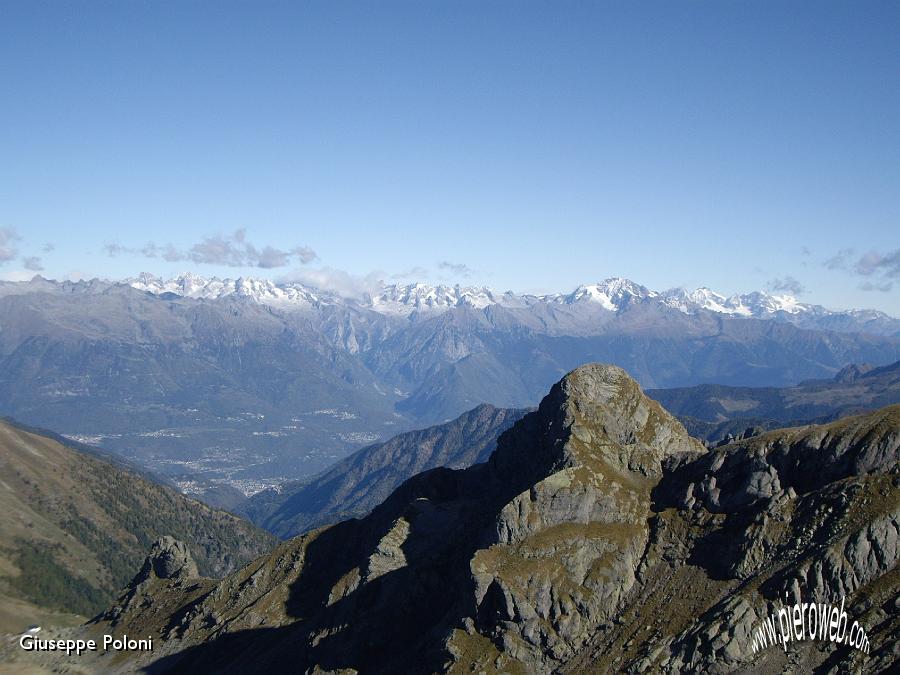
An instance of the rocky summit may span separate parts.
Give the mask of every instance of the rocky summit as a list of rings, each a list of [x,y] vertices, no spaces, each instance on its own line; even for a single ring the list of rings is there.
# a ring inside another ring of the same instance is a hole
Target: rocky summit
[[[155,652],[131,657],[92,657],[100,671],[195,672],[373,672],[377,673],[482,672],[749,672],[887,670],[897,665],[898,605],[900,405],[826,425],[774,431],[709,451],[618,367],[589,364],[570,373],[553,387],[538,408],[501,435],[490,461],[461,470],[438,468],[411,477],[366,517],[323,528],[294,539],[219,582],[195,578],[183,548],[173,541],[161,542],[117,605],[84,631],[155,636]],[[786,595],[844,604],[845,611],[865,628],[872,645],[869,654],[827,642],[803,642],[753,651],[752,632]]]

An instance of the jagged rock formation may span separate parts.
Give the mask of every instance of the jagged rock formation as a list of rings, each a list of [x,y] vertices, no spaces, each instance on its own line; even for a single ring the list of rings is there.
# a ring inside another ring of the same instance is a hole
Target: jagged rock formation
[[[166,536],[154,543],[142,569],[142,577],[149,578],[152,574],[161,579],[184,578],[191,579],[199,576],[198,568],[185,544],[169,536]]]
[[[198,568],[185,543],[170,536],[164,536],[154,543],[141,570],[124,591],[116,605],[93,621],[108,622],[115,626],[121,617],[139,608],[143,610],[153,605],[154,594],[162,585],[181,588],[185,582],[199,578]]]
[[[896,663],[899,655],[892,651],[900,634],[900,621],[896,609],[900,583],[895,566],[900,555],[900,463],[900,406],[890,406],[874,413],[829,424],[777,431],[747,439],[689,462],[669,461],[665,476],[655,490],[654,542],[645,557],[643,575],[648,580],[632,603],[646,608],[636,614],[638,626],[647,621],[652,632],[623,655],[620,661],[634,671],[683,672],[781,671],[788,667],[821,672],[844,672],[862,667],[872,673]],[[839,604],[845,596],[851,617],[865,627],[874,646],[869,657],[848,648],[805,642],[790,645],[788,654],[772,647],[753,659],[750,634],[779,603],[792,604],[796,598]],[[628,613],[622,630],[597,638],[592,654],[609,653],[622,638],[641,633]],[[696,616],[687,616],[659,607],[660,602],[681,597]],[[703,574],[705,589],[698,591],[697,574]]]
[[[106,671],[146,666],[150,672],[724,672],[841,671],[861,665],[875,671],[896,665],[898,577],[900,405],[828,425],[765,433],[716,450],[707,450],[619,368],[593,365],[576,369],[556,385],[538,408],[502,435],[489,462],[463,470],[433,469],[408,480],[366,518],[348,521],[296,538],[220,582],[157,579],[150,602],[132,603],[115,617],[114,630],[159,635],[159,649],[145,660],[103,664]],[[866,628],[873,648],[868,656],[826,643],[804,643],[752,653],[750,631],[787,591],[829,602],[846,595],[846,611]]]
[[[349,456],[312,481],[258,493],[238,507],[237,512],[264,528],[284,538],[346,518],[363,516],[386,498],[404,480],[424,470],[441,466],[463,468],[487,459],[495,447],[497,436],[524,414],[525,410],[508,410],[482,404],[452,421],[423,430],[400,434],[386,442],[369,446]],[[826,422],[900,402],[900,362],[876,369],[865,364],[845,366],[834,379],[811,381],[789,388],[744,388],[710,385],[668,390],[652,390],[646,393],[677,416],[691,434],[706,441],[709,447],[718,447],[784,426]]]

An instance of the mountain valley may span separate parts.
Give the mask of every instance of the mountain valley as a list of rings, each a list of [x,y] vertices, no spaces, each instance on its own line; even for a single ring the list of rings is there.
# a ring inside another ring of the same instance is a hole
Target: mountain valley
[[[486,461],[494,450],[499,436],[523,416],[528,411],[517,409],[498,409],[486,404],[477,407],[453,421],[422,430],[403,433],[384,443],[370,446],[354,453],[311,481],[299,485],[287,484],[279,489],[259,493],[237,506],[236,511],[258,525],[284,538],[301,534],[311,529],[351,517],[364,517],[406,480],[420,472],[439,467],[459,469]]]
[[[3,0],[0,5],[3,99],[0,186],[0,675],[900,675],[900,39],[900,2],[435,2]]]

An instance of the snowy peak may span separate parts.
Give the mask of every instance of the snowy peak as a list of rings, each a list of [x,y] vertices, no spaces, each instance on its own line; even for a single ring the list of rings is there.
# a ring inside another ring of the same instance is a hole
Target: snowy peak
[[[332,293],[312,288],[296,282],[278,283],[265,279],[243,277],[236,279],[205,278],[189,273],[166,280],[143,272],[137,277],[123,282],[136,289],[159,295],[169,293],[184,297],[213,300],[232,296],[243,297],[263,304],[289,306],[295,308],[309,307],[326,304],[351,304],[363,306],[384,314],[408,315],[415,311],[442,311],[455,307],[467,306],[479,309],[501,302],[511,295],[497,296],[489,289],[485,288],[440,285],[434,286],[422,283],[403,285],[386,285],[375,295],[368,295],[361,301],[340,297]]]
[[[736,296],[740,301],[742,305],[748,309],[753,316],[760,316],[780,312],[785,312],[791,314],[796,314],[811,310],[814,306],[799,302],[795,297],[787,295],[776,296],[760,292],[756,292],[745,295]]]
[[[230,296],[245,297],[262,304],[281,305],[310,306],[321,303],[323,299],[314,291],[299,284],[277,284],[269,279],[247,278],[229,279],[205,278],[189,273],[182,274],[167,281],[150,274],[142,273],[137,278],[127,279],[123,282],[134,288],[158,295],[169,293],[183,297],[212,300],[216,300]]]
[[[802,303],[792,296],[756,292],[726,296],[704,287],[693,290],[678,287],[660,293],[625,278],[612,277],[596,283],[581,285],[569,294],[519,295],[512,292],[498,293],[486,287],[415,284],[385,284],[376,292],[361,298],[349,298],[294,282],[277,283],[267,279],[253,278],[223,279],[202,277],[189,272],[167,280],[143,272],[137,277],[120,282],[137,289],[158,295],[172,294],[184,297],[211,300],[234,297],[291,310],[301,310],[330,305],[343,305],[370,310],[384,315],[406,317],[413,315],[438,313],[461,307],[481,309],[491,306],[525,309],[539,305],[598,306],[606,311],[618,313],[637,303],[659,303],[687,315],[710,312],[738,317],[799,319],[804,316],[811,320],[826,317],[840,317],[850,325],[895,321],[885,314],[872,310],[831,311],[821,306]],[[29,282],[0,284],[0,294],[16,293],[22,285],[72,287],[84,292],[106,289],[110,283],[97,281],[60,284],[37,278]]]
[[[766,317],[781,312],[795,314],[820,309],[815,306],[802,303],[792,296],[775,296],[760,292],[725,297],[705,287],[691,291],[681,288],[669,290],[662,294],[661,300],[665,304],[687,314],[695,314],[699,309],[737,316]]]
[[[182,274],[167,281],[148,273],[141,273],[137,278],[124,280],[125,283],[135,288],[158,295],[170,293],[186,297],[218,297],[209,287],[212,282],[191,273]]]
[[[384,287],[381,292],[368,298],[368,304],[375,311],[392,314],[406,315],[416,311],[439,311],[462,306],[467,306],[479,309],[495,304],[501,304],[502,296],[498,299],[490,289],[483,288],[439,285],[435,286],[419,283],[404,285],[389,285]]]
[[[662,302],[667,305],[687,314],[692,314],[701,309],[719,313],[741,315],[748,316],[752,314],[751,310],[743,305],[738,295],[728,298],[705,287],[702,287],[693,291],[688,291],[683,288],[672,289],[664,293],[662,297]]]
[[[657,296],[658,294],[630,280],[618,277],[614,277],[595,284],[581,285],[568,295],[562,296],[548,296],[555,301],[570,304],[582,302],[594,302],[611,311],[618,311],[631,302],[640,302]]]

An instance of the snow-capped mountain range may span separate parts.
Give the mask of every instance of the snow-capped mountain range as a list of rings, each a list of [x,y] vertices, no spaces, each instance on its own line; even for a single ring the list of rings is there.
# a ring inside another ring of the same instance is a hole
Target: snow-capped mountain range
[[[28,424],[82,437],[103,438],[103,445],[146,460],[149,466],[179,475],[188,462],[205,467],[208,459],[224,471],[246,465],[248,478],[312,475],[354,446],[451,419],[485,401],[501,407],[531,407],[565,373],[587,362],[612,363],[634,375],[645,388],[682,387],[711,383],[735,386],[784,387],[808,380],[831,378],[849,364],[886,365],[900,360],[900,322],[877,312],[833,312],[786,297],[755,293],[726,297],[706,289],[657,292],[621,277],[581,286],[568,293],[538,295],[495,292],[487,288],[417,284],[380,286],[358,299],[298,283],[278,283],[263,279],[209,279],[189,274],[165,280],[147,274],[128,280],[53,281],[38,277],[22,282],[0,282],[0,411]]]
[[[277,284],[267,279],[241,277],[236,279],[205,278],[191,273],[186,273],[170,279],[165,279],[146,273],[142,273],[137,277],[122,281],[134,288],[158,295],[171,294],[184,297],[213,300],[231,296],[246,297],[263,304],[311,306],[321,302],[334,301],[334,295],[323,293],[299,284]]]
[[[228,279],[206,278],[188,273],[169,279],[163,279],[143,272],[139,277],[123,280],[131,287],[158,295],[167,294],[212,300],[232,296],[245,297],[263,304],[299,308],[333,304],[355,304],[384,314],[408,315],[414,312],[440,312],[456,307],[469,307],[480,309],[493,305],[508,307],[527,307],[539,304],[572,305],[591,303],[611,312],[618,312],[633,303],[657,302],[689,315],[701,310],[741,317],[770,318],[774,315],[846,316],[859,320],[891,319],[885,314],[875,310],[854,310],[832,311],[822,306],[805,303],[790,295],[773,295],[760,291],[726,296],[704,287],[691,291],[683,288],[655,291],[625,278],[615,277],[591,284],[581,285],[569,293],[539,295],[517,294],[510,291],[499,293],[486,287],[419,284],[386,284],[377,292],[359,299],[342,297],[332,292],[313,288],[297,282],[277,283],[267,279],[249,278]]]

